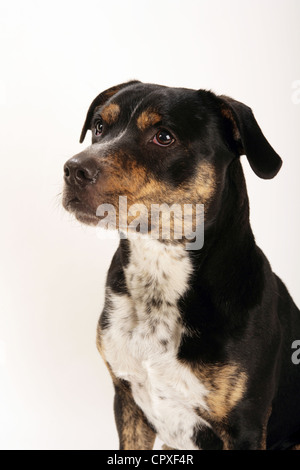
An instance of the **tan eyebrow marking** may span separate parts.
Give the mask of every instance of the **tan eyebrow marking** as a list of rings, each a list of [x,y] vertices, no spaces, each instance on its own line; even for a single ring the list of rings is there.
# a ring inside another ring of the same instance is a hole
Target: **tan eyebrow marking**
[[[150,109],[143,111],[140,115],[137,120],[137,125],[139,129],[143,131],[144,130],[149,127],[154,125],[162,119],[160,115],[156,112]]]
[[[112,124],[116,122],[118,118],[120,113],[120,109],[119,105],[115,104],[116,103],[111,103],[104,108],[101,113],[102,119],[108,123],[108,124]]]

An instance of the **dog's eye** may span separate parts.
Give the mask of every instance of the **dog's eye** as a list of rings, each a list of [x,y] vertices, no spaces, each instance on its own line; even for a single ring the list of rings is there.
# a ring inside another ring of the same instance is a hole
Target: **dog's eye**
[[[171,133],[168,131],[164,129],[162,129],[157,132],[152,141],[156,144],[162,146],[167,146],[172,144],[175,140]]]
[[[103,124],[102,119],[98,119],[95,123],[95,135],[100,135],[103,131]]]

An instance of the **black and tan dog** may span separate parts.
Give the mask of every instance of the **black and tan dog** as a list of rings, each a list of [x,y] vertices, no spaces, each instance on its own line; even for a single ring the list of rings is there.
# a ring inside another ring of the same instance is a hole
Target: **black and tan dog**
[[[151,204],[205,204],[205,243],[201,250],[186,250],[184,240],[156,240],[142,236],[122,239],[113,259],[107,278],[105,306],[99,322],[97,345],[111,374],[115,388],[115,415],[121,449],[151,449],[157,434],[170,449],[288,449],[300,443],[300,368],[291,361],[293,341],[300,339],[300,314],[283,283],[272,271],[267,259],[255,243],[249,220],[249,206],[245,182],[239,156],[245,154],[254,172],[261,178],[274,178],[281,166],[281,159],[265,139],[249,107],[226,96],[217,96],[210,91],[172,88],[133,81],[109,89],[97,96],[89,108],[80,141],[84,140],[87,130],[92,130],[92,145],[65,163],[64,206],[82,222],[95,225],[100,221],[95,212],[100,204],[109,203],[118,208],[118,196],[126,196],[129,204],[139,203],[150,209]]]

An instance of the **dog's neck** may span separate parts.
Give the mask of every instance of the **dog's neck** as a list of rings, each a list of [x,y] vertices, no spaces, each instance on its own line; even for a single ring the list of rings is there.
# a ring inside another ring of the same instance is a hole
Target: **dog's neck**
[[[245,312],[249,311],[262,295],[262,270],[263,258],[260,250],[256,245],[249,219],[249,203],[244,175],[240,161],[235,159],[228,169],[218,211],[214,223],[205,230],[204,243],[203,249],[198,252],[193,252],[189,255],[193,261],[195,285],[197,289],[200,284],[208,292],[217,304],[221,304],[222,308],[240,311],[242,307]]]
[[[147,316],[148,308],[161,313],[164,311],[176,306],[178,300],[188,288],[189,284],[189,278],[192,272],[192,264],[187,252],[181,244],[176,246],[169,244],[163,243],[158,240],[154,240],[142,238],[136,239],[136,238],[129,241],[130,250],[129,261],[125,269],[126,284],[132,298],[139,306],[140,312]],[[177,308],[175,314],[178,315]]]
[[[226,173],[222,193],[218,201],[218,207],[213,208],[215,213],[213,223],[209,223],[205,225],[205,242],[203,252],[214,250],[219,246],[223,246],[222,251],[225,256],[229,256],[229,252],[237,253],[240,249],[244,250],[255,246],[254,238],[249,219],[249,202],[244,174],[239,159],[235,159],[229,166]]]

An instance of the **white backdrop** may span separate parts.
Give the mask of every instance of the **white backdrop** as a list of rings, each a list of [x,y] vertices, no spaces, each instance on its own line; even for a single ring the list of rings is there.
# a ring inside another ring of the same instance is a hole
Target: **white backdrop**
[[[257,241],[269,258],[274,270],[283,279],[295,300],[300,305],[299,203],[300,199],[300,102],[300,4],[299,0],[153,0],[67,1],[1,0],[0,5],[1,64],[0,85],[1,119],[1,191],[0,376],[0,447],[8,449],[115,449],[118,445],[112,410],[113,391],[109,375],[95,347],[96,324],[103,304],[103,290],[106,272],[116,245],[116,241],[100,241],[92,228],[83,227],[61,208],[59,194],[62,188],[62,169],[65,161],[83,148],[77,143],[89,103],[99,92],[113,85],[133,78],[173,86],[211,89],[217,93],[229,95],[251,106],[263,131],[284,162],[282,170],[274,180],[264,182],[254,175],[243,157],[251,206],[251,221]]]

